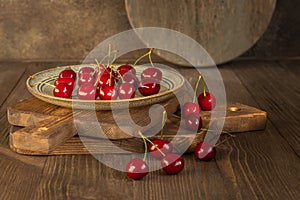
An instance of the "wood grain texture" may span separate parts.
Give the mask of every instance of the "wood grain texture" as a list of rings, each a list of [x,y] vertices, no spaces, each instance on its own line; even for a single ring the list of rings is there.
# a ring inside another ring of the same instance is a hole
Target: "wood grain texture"
[[[220,143],[217,147],[217,156],[215,161],[209,162],[198,161],[192,154],[184,155],[185,163],[185,168],[180,174],[173,176],[168,176],[161,170],[153,172],[140,181],[134,181],[127,178],[125,173],[113,169],[104,165],[90,155],[33,156],[29,157],[16,154],[10,151],[7,146],[9,131],[5,127],[9,127],[6,116],[6,106],[14,103],[21,99],[29,97],[24,87],[26,75],[44,68],[50,67],[49,63],[41,63],[35,64],[27,63],[23,66],[27,69],[14,90],[4,94],[8,97],[0,109],[0,125],[5,128],[1,129],[0,140],[1,144],[0,153],[0,199],[24,199],[140,199],[288,199],[298,200],[300,196],[300,188],[299,184],[300,173],[299,156],[295,150],[300,143],[292,142],[291,138],[297,138],[298,134],[297,127],[297,122],[290,112],[298,104],[294,96],[298,91],[299,80],[297,79],[299,71],[297,62],[285,63],[267,62],[239,62],[225,65],[219,68],[223,78],[227,93],[228,102],[238,102],[260,108],[267,111],[269,119],[265,130],[237,134],[236,137],[221,136]],[[119,166],[123,166],[132,155],[119,156],[110,154],[102,155]],[[267,102],[277,101],[281,103],[277,97],[284,98],[280,94],[283,90],[275,90],[274,86],[283,89],[285,85],[292,87],[285,94],[291,100],[284,99],[286,103],[270,106]],[[190,68],[179,68],[193,81],[197,79]],[[277,74],[284,74],[282,84],[278,83]],[[261,77],[264,71],[272,72],[272,76]],[[289,84],[287,80],[291,80],[293,84]],[[259,85],[259,81],[263,81],[261,85]],[[279,123],[274,123],[277,119]],[[289,127],[294,122],[294,126]]]
[[[150,27],[161,27],[176,30],[189,36],[200,44],[210,55],[216,64],[224,63],[237,57],[252,47],[267,28],[275,8],[276,0],[264,1],[254,0],[240,1],[236,0],[224,1],[213,0],[209,1],[172,1],[126,0],[125,4],[128,18],[130,23],[133,28]],[[189,66],[190,64],[179,56],[160,50],[156,50],[155,53],[172,63]],[[178,44],[176,49],[183,49],[182,44],[176,40],[172,42]],[[204,66],[211,64],[209,63],[203,63]],[[161,37],[158,34],[157,38]]]
[[[299,61],[294,61],[293,64],[280,64],[272,62],[267,62],[263,64],[256,62],[249,62],[244,64],[244,70],[239,72],[237,69],[237,64],[233,64],[233,69],[237,72],[237,76],[242,80],[248,90],[253,94],[253,98],[257,101],[260,106],[265,108],[268,113],[270,112],[269,118],[273,125],[277,127],[280,133],[296,152],[300,156],[300,139],[299,134],[294,134],[299,132],[300,126],[299,118],[300,114],[300,90],[299,86],[300,84],[299,79],[300,71],[297,69],[299,65]],[[260,68],[260,74],[255,70],[258,65]],[[255,93],[259,93],[264,95],[255,95]],[[280,126],[280,124],[284,124],[284,126]],[[246,78],[250,76],[252,78]],[[268,81],[273,80],[275,81]]]

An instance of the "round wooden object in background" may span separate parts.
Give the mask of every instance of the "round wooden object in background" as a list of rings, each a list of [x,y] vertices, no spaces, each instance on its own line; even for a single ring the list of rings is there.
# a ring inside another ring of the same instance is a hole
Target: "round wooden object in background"
[[[130,23],[133,28],[148,27],[162,27],[172,29],[183,33],[191,37],[204,47],[214,60],[216,64],[224,63],[233,59],[245,52],[254,45],[267,28],[273,13],[276,4],[276,0],[211,0],[202,1],[198,0],[191,0],[187,1],[177,0],[125,0],[127,15]],[[157,50],[154,52],[169,62],[185,66],[190,66],[187,62],[178,56],[165,51]]]

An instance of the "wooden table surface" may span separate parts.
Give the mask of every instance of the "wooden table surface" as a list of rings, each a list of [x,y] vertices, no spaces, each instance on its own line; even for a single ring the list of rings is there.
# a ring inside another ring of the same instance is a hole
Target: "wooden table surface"
[[[90,155],[34,156],[26,156],[15,153],[8,148],[8,137],[10,126],[7,121],[6,110],[7,106],[30,96],[25,87],[25,81],[29,75],[41,70],[60,65],[72,63],[52,62],[0,62],[0,86],[1,90],[0,104],[0,199],[6,200],[31,199],[169,199],[286,199],[300,199],[300,106],[300,61],[236,61],[219,67],[226,87],[228,102],[238,102],[259,108],[268,112],[268,118],[266,130],[235,134],[236,137],[223,136],[219,139],[225,142],[218,146],[216,160],[209,162],[200,162],[192,155],[183,155],[186,162],[184,171],[177,175],[167,176],[161,170],[153,172],[140,181],[135,181],[128,179],[125,173],[117,171],[106,166]],[[195,81],[193,70],[189,68],[182,68],[181,73],[188,77],[191,82]],[[115,159],[112,154],[111,159]]]

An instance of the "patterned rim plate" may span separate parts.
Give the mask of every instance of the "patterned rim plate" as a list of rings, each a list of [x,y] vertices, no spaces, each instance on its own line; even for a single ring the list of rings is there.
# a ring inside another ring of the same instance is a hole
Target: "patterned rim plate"
[[[163,68],[158,68],[162,71],[163,77],[161,84],[161,88],[159,93],[157,94],[145,97],[140,94],[137,89],[135,98],[127,100],[83,100],[77,99],[76,95],[77,87],[75,87],[73,91],[72,98],[69,99],[56,97],[53,96],[53,87],[51,86],[57,78],[59,73],[63,70],[67,68],[71,68],[77,73],[81,67],[87,66],[92,67],[97,67],[93,64],[83,64],[81,65],[63,66],[50,69],[39,72],[33,75],[28,78],[26,84],[27,88],[31,94],[40,99],[46,102],[59,106],[77,109],[100,110],[107,110],[116,109],[129,108],[150,105],[164,101],[174,97],[174,92],[182,88],[184,84],[184,77],[174,70]],[[144,69],[148,68],[147,66],[137,65],[135,68],[137,73],[137,77],[139,77]]]

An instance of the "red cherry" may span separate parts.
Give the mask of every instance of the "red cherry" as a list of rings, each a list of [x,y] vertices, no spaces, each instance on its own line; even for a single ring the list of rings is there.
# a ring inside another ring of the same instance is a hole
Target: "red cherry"
[[[149,151],[152,156],[153,157],[160,160],[164,157],[161,153],[160,151],[161,151],[166,155],[171,153],[173,149],[173,147],[172,143],[169,142],[171,141],[159,139],[155,138],[156,139],[151,140],[153,144],[149,143],[148,148],[149,146]],[[158,147],[160,150],[159,152],[157,149]]]
[[[85,84],[89,84],[91,85],[95,83],[95,78],[92,74],[88,73],[84,73],[80,75],[78,80],[78,84],[79,86]]]
[[[162,72],[157,68],[150,67],[152,68],[148,68],[143,71],[141,75],[141,79],[150,78],[157,79],[155,80],[161,81],[162,79]]]
[[[213,109],[216,105],[216,100],[213,94],[212,94],[208,92],[204,92],[206,93],[202,93],[198,96],[198,100],[199,106],[200,106],[202,110],[207,111],[209,111]]]
[[[138,158],[133,158],[135,159],[130,160],[126,167],[126,172],[128,177],[132,179],[137,180],[142,178],[146,176],[149,172],[149,168],[147,164],[142,160]]]
[[[76,73],[71,69],[64,69],[66,70],[61,71],[59,75],[59,78],[73,78],[75,81],[76,77]]]
[[[72,91],[75,85],[75,82],[73,78],[59,78],[55,80],[54,85],[55,86],[59,85],[60,84],[64,83],[70,86],[72,89]]]
[[[180,156],[176,154],[168,154],[161,160],[161,164],[163,168],[163,169],[166,173],[171,175],[173,174],[177,174],[183,170],[184,166],[184,159]]]
[[[95,71],[94,68],[90,67],[84,67],[80,68],[80,69],[78,73],[80,77],[81,75],[87,73],[85,74],[89,74],[94,75]]]
[[[118,89],[118,95],[120,99],[127,99],[134,98],[135,94],[135,88],[133,84],[127,83],[122,83]]]
[[[94,85],[90,84],[84,84],[82,85],[78,88],[77,93],[78,99],[87,100],[95,100],[97,97],[97,92],[96,94],[97,89]]]
[[[141,80],[138,87],[139,92],[144,96],[148,96],[153,95],[158,93],[160,89],[160,84],[156,81],[158,80],[148,78],[144,78],[146,79]]]
[[[216,153],[216,148],[210,144],[205,142],[199,142],[196,146],[194,150],[194,155],[199,159],[203,161],[209,161],[213,159],[215,157]]]
[[[106,86],[114,86],[115,84],[115,78],[113,76],[109,76],[111,75],[107,73],[103,73],[98,80],[97,86],[99,87]]]
[[[125,74],[124,74],[122,78],[123,78],[123,82],[125,82],[133,84],[135,87],[136,88],[138,88],[139,82],[138,78],[136,77],[137,76],[131,73],[127,73]]]
[[[99,96],[101,100],[113,100],[117,99],[117,93],[116,89],[112,86],[102,86],[100,89]]]
[[[200,116],[193,113],[189,115],[185,118],[185,123],[187,128],[192,131],[199,131],[202,127],[202,120]]]
[[[62,84],[59,84],[56,86],[55,87],[53,90],[53,95],[56,97],[66,98],[70,98],[71,97],[73,88],[71,88],[68,84],[64,83],[60,83]]]
[[[135,67],[134,69],[131,65],[125,64],[126,65],[122,65],[117,68],[117,73],[118,71],[117,75],[119,78],[120,74],[122,76],[127,73],[133,73],[131,74],[136,75],[136,72]]]
[[[186,118],[189,114],[193,113],[197,115],[201,114],[200,113],[200,108],[198,104],[199,103],[188,102],[186,103],[185,103],[182,109],[182,113],[184,118]]]

